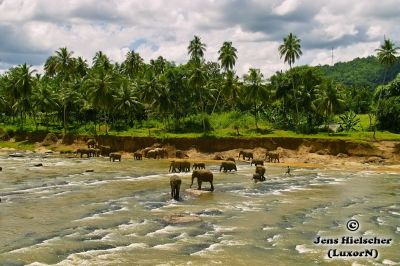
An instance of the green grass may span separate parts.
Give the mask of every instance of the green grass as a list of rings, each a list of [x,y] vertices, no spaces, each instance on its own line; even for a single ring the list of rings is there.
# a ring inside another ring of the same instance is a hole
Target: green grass
[[[136,123],[134,127],[121,131],[110,130],[108,135],[119,136],[156,137],[161,139],[166,138],[194,138],[209,137],[214,138],[237,137],[244,138],[273,137],[306,138],[337,139],[356,141],[371,141],[373,132],[367,131],[369,127],[369,119],[368,115],[358,115],[360,122],[356,127],[356,131],[344,132],[330,134],[325,132],[321,132],[316,134],[300,134],[292,131],[275,129],[263,119],[259,119],[259,129],[255,130],[255,123],[254,118],[250,113],[230,112],[224,113],[216,113],[207,117],[212,128],[209,132],[204,133],[198,130],[200,132],[176,132],[168,131],[163,123],[154,119],[151,119],[142,123]],[[85,135],[94,136],[94,124],[87,124],[68,131],[78,135]],[[400,141],[400,134],[383,131],[378,131],[375,137],[379,140],[385,140]],[[190,125],[195,125],[198,129],[201,124],[201,116],[191,116],[182,121],[183,124],[188,123],[186,128],[190,129]],[[33,149],[31,144],[24,142],[15,143],[10,142],[12,147],[19,148],[27,147],[27,149]],[[24,129],[25,131],[32,132],[36,130],[34,123],[28,120]],[[10,124],[4,125],[0,125],[0,129],[18,131],[17,125]],[[58,126],[49,127],[49,132],[61,133],[62,129]],[[105,135],[105,127],[103,126],[101,131],[96,133],[100,135]],[[46,131],[46,127],[40,126],[38,129],[42,131]],[[237,136],[237,132],[235,126],[239,127],[240,136]],[[337,116],[334,121],[339,121]]]
[[[0,148],[13,148],[17,150],[29,150],[33,151],[35,149],[35,145],[32,143],[26,141],[16,142],[4,141],[0,141]]]

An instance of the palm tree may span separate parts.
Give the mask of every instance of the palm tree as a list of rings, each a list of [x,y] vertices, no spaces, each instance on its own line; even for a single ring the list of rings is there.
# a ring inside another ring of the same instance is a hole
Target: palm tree
[[[142,105],[138,100],[137,96],[135,94],[135,83],[131,83],[128,79],[122,79],[120,83],[120,88],[117,94],[113,95],[114,99],[114,106],[117,111],[121,114],[125,116],[126,120],[126,124],[129,121],[127,120],[132,121],[132,113],[137,112],[137,111]]]
[[[96,69],[92,69],[92,72],[88,76],[84,84],[88,91],[88,94],[94,107],[97,108],[105,113],[106,133],[107,135],[108,131],[108,117],[110,113],[113,103],[116,81],[112,73],[101,68]]]
[[[319,88],[316,97],[312,104],[313,108],[319,113],[325,117],[325,121],[327,122],[330,115],[334,114],[338,112],[343,108],[344,104],[344,100],[340,91],[339,87],[331,82],[327,82],[320,87]]]
[[[228,88],[233,88],[229,85],[233,83],[232,82],[235,73],[232,71],[237,59],[237,53],[236,55],[237,50],[236,48],[232,46],[232,42],[224,42],[222,46],[219,51],[219,56],[218,60],[220,60],[222,68],[225,70],[225,80],[224,84],[228,86],[223,86],[225,87],[225,91],[226,93]],[[220,89],[212,111],[213,114],[219,99],[222,89]]]
[[[202,65],[195,64],[192,68],[190,73],[189,82],[190,86],[194,89],[194,94],[198,96],[199,97],[194,97],[200,99],[200,109],[203,115],[203,131],[205,131],[206,130],[205,125],[205,120],[204,116],[205,110],[205,104],[204,97],[206,93],[204,83],[205,85],[206,79],[206,74]]]
[[[190,43],[188,47],[188,54],[190,55],[190,59],[196,63],[199,64],[201,63],[201,59],[203,59],[205,50],[206,50],[206,44],[202,43],[199,37],[198,36],[194,36],[194,38]]]
[[[397,60],[396,56],[397,54],[397,50],[400,49],[399,47],[396,47],[394,43],[389,39],[384,38],[384,43],[380,46],[381,47],[377,49],[376,48],[378,61],[385,67],[384,77],[382,82],[384,85],[388,69],[393,66],[396,62]],[[376,118],[379,107],[380,101],[382,93],[382,90],[380,90],[377,105],[375,116]],[[377,120],[375,118],[373,137],[375,139]]]
[[[232,46],[232,42],[224,42],[218,53],[219,53],[218,61],[219,59],[221,63],[221,67],[227,72],[230,70],[232,70],[236,62],[237,56],[237,50],[236,48]]]
[[[106,71],[108,71],[112,69],[112,65],[108,57],[102,51],[98,51],[93,58],[93,67],[98,68],[100,68]]]
[[[31,66],[28,66],[25,62],[25,64],[18,66],[10,70],[9,89],[11,94],[14,100],[14,103],[12,107],[15,111],[20,113],[21,123],[21,128],[23,128],[24,119],[25,113],[30,110],[30,97],[31,97],[34,85],[34,82],[32,74],[36,71],[34,70],[30,70]]]
[[[144,63],[143,64],[143,60],[140,56],[139,53],[137,53],[133,51],[129,51],[126,56],[126,58],[124,62],[123,63],[123,70],[125,74],[127,74],[130,79],[133,79],[139,72]]]
[[[280,54],[280,58],[284,57],[284,62],[289,64],[290,71],[292,69],[292,65],[295,63],[296,59],[299,59],[302,54],[300,42],[302,41],[290,32],[289,35],[283,39],[283,43],[280,45],[278,49]],[[293,79],[292,83],[295,99],[297,118],[297,123],[298,121],[298,102],[297,104],[295,85]]]
[[[257,107],[258,103],[264,100],[267,96],[267,91],[263,83],[263,74],[259,71],[261,70],[257,69],[250,68],[248,74],[244,75],[245,96],[247,101],[251,102],[254,108],[254,114],[256,129],[258,129],[258,115],[257,117],[258,112]]]

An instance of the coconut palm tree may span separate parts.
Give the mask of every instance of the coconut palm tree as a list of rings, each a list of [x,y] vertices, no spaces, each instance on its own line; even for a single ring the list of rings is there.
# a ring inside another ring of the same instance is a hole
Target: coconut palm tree
[[[190,43],[188,47],[188,54],[190,55],[190,59],[194,62],[198,64],[200,64],[202,59],[204,58],[204,53],[206,49],[206,44],[202,43],[199,37],[198,36],[194,36],[194,39],[190,41]]]
[[[327,82],[319,87],[316,95],[316,99],[312,103],[313,108],[319,113],[325,117],[325,121],[328,121],[329,116],[339,112],[344,106],[344,100],[339,88],[339,87],[332,82]]]
[[[290,71],[292,69],[292,65],[295,63],[296,59],[299,59],[302,54],[300,40],[296,35],[293,35],[293,33],[289,33],[289,35],[283,39],[283,43],[280,45],[278,49],[280,54],[280,58],[284,57],[284,62],[289,64]],[[297,118],[297,123],[298,121],[298,102],[297,104],[295,85],[293,79],[292,83],[294,94]]]
[[[227,81],[223,83],[227,86],[225,86],[225,92],[228,92],[229,95],[228,89],[233,87],[229,85],[233,84],[232,83],[234,75],[236,74],[232,71],[237,59],[237,50],[236,48],[232,46],[232,42],[224,42],[218,53],[219,53],[219,57],[218,60],[220,60],[221,66],[224,70],[225,71],[225,75],[224,80]],[[218,91],[218,95],[213,108],[212,113],[213,113],[215,109],[219,99],[222,88]]]
[[[227,72],[230,70],[232,70],[235,65],[237,58],[237,50],[236,48],[232,46],[232,42],[226,42],[228,41],[224,42],[218,53],[219,53],[219,55],[218,59],[221,63],[221,67]]]
[[[120,87],[118,92],[116,93],[118,94],[113,95],[114,99],[114,106],[116,110],[126,118],[126,123],[128,123],[128,121],[132,121],[132,113],[135,113],[142,105],[138,100],[138,99],[135,93],[135,89],[136,83],[132,83],[127,79],[122,79],[120,83]]]
[[[88,91],[88,94],[94,107],[104,112],[105,113],[106,133],[108,133],[108,117],[110,113],[113,103],[115,88],[117,84],[116,80],[112,72],[106,70],[101,68],[93,69],[85,81],[84,85]]]
[[[383,43],[378,49],[374,50],[377,51],[377,57],[379,62],[383,65],[385,69],[383,81],[382,83],[384,84],[386,80],[387,70],[395,64],[397,60],[396,56],[398,52],[396,51],[400,48],[395,46],[394,42],[393,42],[389,39],[385,38]],[[382,93],[382,90],[380,90],[377,105],[375,116],[376,117],[377,117],[377,113],[378,111]],[[375,139],[377,120],[376,118],[374,125],[374,127],[373,138]]]
[[[143,65],[143,58],[140,57],[139,53],[137,53],[132,50],[127,53],[125,61],[123,63],[123,71],[130,79],[134,79],[139,72]]]
[[[245,74],[244,77],[245,97],[248,102],[252,103],[252,104],[254,108],[254,114],[256,129],[258,129],[258,112],[257,105],[265,99],[268,95],[267,96],[267,91],[263,83],[263,74],[259,71],[261,70],[257,69],[250,68],[248,74]]]

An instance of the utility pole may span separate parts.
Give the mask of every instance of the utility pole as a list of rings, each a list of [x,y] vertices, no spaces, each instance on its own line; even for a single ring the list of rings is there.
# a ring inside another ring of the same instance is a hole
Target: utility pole
[[[333,51],[333,46],[331,49],[331,64],[333,67],[333,60],[334,56]]]

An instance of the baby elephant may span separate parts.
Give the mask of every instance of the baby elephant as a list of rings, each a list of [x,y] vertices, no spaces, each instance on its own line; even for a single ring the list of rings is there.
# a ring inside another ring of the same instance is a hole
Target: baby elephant
[[[120,163],[121,161],[121,154],[119,153],[114,152],[109,154],[110,160],[111,161],[115,162],[117,159]]]
[[[142,160],[142,156],[143,157],[141,152],[134,152],[134,159],[137,160]]]
[[[251,167],[254,163],[255,166],[260,165],[264,165],[264,161],[260,159],[252,159],[251,163]]]
[[[214,191],[213,180],[213,175],[211,171],[209,170],[194,170],[192,174],[192,181],[190,187],[191,188],[193,184],[194,178],[197,178],[198,186],[198,190],[202,190],[201,189],[202,182],[210,182],[211,186],[211,191]]]
[[[205,169],[205,163],[193,163],[192,169],[196,169],[194,170],[201,169]]]
[[[231,161],[226,161],[222,162],[220,168],[220,172],[222,169],[225,173],[226,172],[229,170],[231,172],[233,170],[237,171],[237,168],[235,163]]]
[[[170,177],[171,195],[171,197],[177,201],[179,201],[179,197],[180,187],[182,182],[180,177],[176,175]]]
[[[265,175],[266,170],[265,167],[261,166],[257,166],[255,171],[255,175],[254,173],[253,178],[256,184],[259,180],[261,182],[266,180],[264,175]]]

